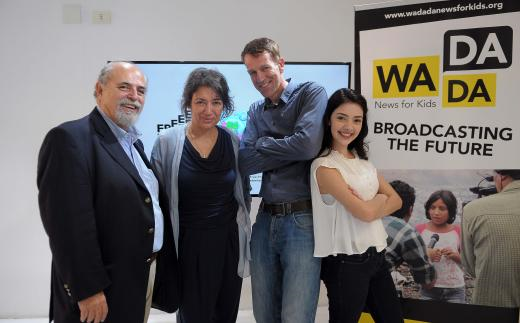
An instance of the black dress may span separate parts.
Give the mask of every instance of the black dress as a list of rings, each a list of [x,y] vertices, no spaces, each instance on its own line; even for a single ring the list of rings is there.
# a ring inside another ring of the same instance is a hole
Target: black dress
[[[217,127],[218,131],[217,140],[208,158],[202,158],[186,137],[178,172],[179,202],[179,262],[181,270],[182,290],[182,297],[178,315],[179,323],[217,322],[221,323],[236,322],[241,290],[242,280],[237,273],[239,254],[238,226],[236,220],[238,204],[234,196],[234,189],[236,177],[235,158],[231,137],[226,131]]]

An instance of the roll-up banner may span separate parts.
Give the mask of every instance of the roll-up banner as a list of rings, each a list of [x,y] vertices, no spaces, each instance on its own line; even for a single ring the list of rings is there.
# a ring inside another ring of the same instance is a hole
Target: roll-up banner
[[[445,1],[408,5],[392,6],[392,2],[384,3],[386,7],[362,6],[355,9],[355,87],[367,98],[369,134],[368,139],[369,157],[388,181],[401,180],[414,187],[416,198],[409,224],[418,230],[430,221],[427,203],[435,191],[442,190],[452,192],[456,199],[456,215],[453,225],[460,226],[463,206],[474,199],[496,193],[490,176],[493,169],[520,169],[520,65],[520,0],[502,1]],[[457,264],[463,274],[463,294],[454,298],[466,305],[450,303],[446,300],[439,302],[413,300],[413,306],[433,311],[417,313],[406,300],[426,298],[405,264],[394,273],[395,282],[405,301],[404,310],[414,319],[430,322],[485,322],[487,312],[492,322],[518,322],[518,309],[492,308],[496,311],[491,314],[487,307],[471,305],[474,279],[461,265]],[[454,268],[448,267],[436,268],[444,285],[460,287],[460,277],[442,277]],[[454,237],[455,248],[460,252],[460,240]],[[430,241],[427,236],[422,235],[427,245]],[[437,306],[449,306],[443,309]]]

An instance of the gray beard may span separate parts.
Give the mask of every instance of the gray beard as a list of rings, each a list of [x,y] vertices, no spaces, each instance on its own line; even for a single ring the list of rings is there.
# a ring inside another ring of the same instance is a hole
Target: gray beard
[[[141,112],[140,110],[138,113],[128,113],[124,112],[122,108],[118,108],[116,112],[116,124],[122,128],[124,129],[128,129],[134,125],[137,121]]]

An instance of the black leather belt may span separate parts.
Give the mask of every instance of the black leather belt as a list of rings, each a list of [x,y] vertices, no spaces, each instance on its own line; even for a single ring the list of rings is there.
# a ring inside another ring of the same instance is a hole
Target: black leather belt
[[[311,200],[299,200],[299,201],[280,203],[266,203],[265,204],[263,200],[260,205],[260,209],[265,212],[269,213],[274,216],[277,215],[282,215],[284,216],[295,212],[308,210],[312,210],[312,205]]]

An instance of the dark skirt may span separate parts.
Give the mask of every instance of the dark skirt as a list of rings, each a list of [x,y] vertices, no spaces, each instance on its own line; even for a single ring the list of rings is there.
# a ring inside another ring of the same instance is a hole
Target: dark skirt
[[[182,297],[177,319],[179,323],[195,323],[204,322],[227,323],[236,322],[241,292],[242,278],[238,276],[237,272],[239,256],[239,248],[238,225],[233,221],[226,225],[209,229],[187,228],[181,226],[179,242],[179,259],[182,281]]]

